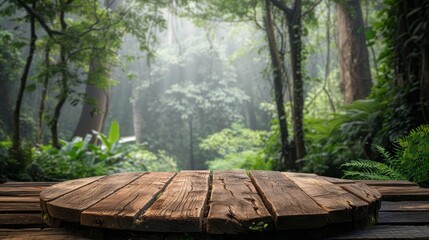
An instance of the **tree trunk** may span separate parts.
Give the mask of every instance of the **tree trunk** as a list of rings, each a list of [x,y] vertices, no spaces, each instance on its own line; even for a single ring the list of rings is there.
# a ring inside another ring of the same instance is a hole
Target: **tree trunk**
[[[58,133],[58,124],[62,108],[67,99],[68,95],[68,90],[69,92],[68,86],[67,59],[66,55],[67,55],[65,46],[61,44],[60,49],[60,59],[61,73],[60,92],[58,101],[55,107],[53,116],[51,119],[50,124],[52,139],[52,146],[56,148],[60,148]],[[65,12],[63,9],[60,13],[60,20],[61,28],[62,32],[65,32],[67,28],[67,25],[65,21]]]
[[[104,89],[95,85],[97,79],[94,79],[94,75],[98,75],[111,76],[112,72],[111,66],[107,63],[107,66],[103,65],[105,60],[100,59],[97,55],[97,51],[93,50],[93,55],[90,61],[90,65],[85,92],[85,99],[78,123],[73,136],[85,137],[88,133],[92,135],[92,130],[100,132],[102,131],[109,107],[109,89]],[[115,11],[122,2],[123,1],[108,0],[104,0],[104,6],[109,9]],[[96,137],[92,137],[90,142],[94,144],[98,141]]]
[[[13,133],[14,123],[13,124],[14,108],[14,100],[12,94],[14,91],[12,82],[7,76],[3,76],[2,74],[3,70],[6,66],[0,65],[0,77],[1,81],[0,94],[0,126],[3,132],[8,135]]]
[[[132,105],[133,121],[133,125],[134,133],[136,141],[137,144],[141,143],[142,139],[142,134],[141,136],[143,120],[141,115],[141,111],[140,110],[137,103],[137,99],[133,98],[135,99],[132,99]]]
[[[36,41],[37,39],[35,25],[35,20],[34,16],[30,14],[30,38],[29,51],[26,62],[20,81],[19,91],[18,94],[13,115],[13,134],[11,151],[10,152],[12,157],[21,162],[23,161],[21,154],[21,150],[20,127],[20,115],[23,97],[29,73],[33,58],[36,48]],[[35,8],[36,6],[36,1],[34,1],[32,7]]]
[[[191,115],[188,121],[189,129],[189,143],[190,149],[189,147],[190,162],[190,166],[191,170],[195,169],[194,156],[193,143],[194,139],[193,132],[193,124],[192,117]]]
[[[355,100],[362,99],[368,96],[372,87],[370,67],[367,48],[365,38],[365,28],[362,16],[361,8],[359,0],[337,0],[336,4],[337,8],[337,18],[340,59],[343,97],[345,104],[349,104]]]
[[[283,87],[284,77],[282,69],[282,65],[281,60],[276,43],[274,32],[273,21],[272,23],[271,5],[269,0],[265,0],[265,6],[266,10],[265,21],[266,25],[265,28],[267,35],[269,46],[273,70],[274,94],[280,130],[280,134],[281,148],[282,159],[280,159],[282,162],[284,170],[293,169],[294,165],[294,159],[291,158],[289,153],[288,134],[287,123],[287,119],[284,107],[283,94]]]
[[[100,132],[102,129],[104,122],[108,109],[108,90],[103,89],[99,87],[93,86],[93,83],[91,83],[91,79],[101,71],[103,71],[100,61],[97,57],[93,57],[91,61],[90,66],[88,77],[88,81],[86,85],[85,95],[85,99],[78,123],[75,131],[74,136],[84,137],[88,134],[92,134],[92,130]],[[94,136],[91,140],[91,143],[96,143],[96,139]],[[101,74],[107,74],[106,72]]]
[[[301,60],[302,62],[301,53],[302,46],[301,35],[301,1],[297,0],[294,5],[294,8],[292,14],[286,14],[288,22],[288,30],[290,50],[292,67],[293,89],[293,119],[294,137],[296,157],[298,159],[303,159],[306,153],[304,138],[303,125],[303,111],[304,99],[303,90],[302,69]]]
[[[38,123],[36,135],[36,143],[39,144],[43,144],[43,120],[45,105],[47,95],[48,91],[48,87],[50,78],[50,74],[47,73],[44,79],[42,92],[39,107],[38,119]],[[45,50],[45,66],[47,69],[50,68],[50,48],[47,46]]]

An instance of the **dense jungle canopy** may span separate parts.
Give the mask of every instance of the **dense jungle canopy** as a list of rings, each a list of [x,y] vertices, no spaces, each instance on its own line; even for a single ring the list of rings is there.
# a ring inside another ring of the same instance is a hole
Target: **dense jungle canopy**
[[[425,185],[429,182],[429,56],[429,0],[417,0],[171,0],[0,0],[0,180],[61,180],[127,171],[176,171],[182,169],[259,169],[310,172],[328,176],[373,179],[406,179]]]

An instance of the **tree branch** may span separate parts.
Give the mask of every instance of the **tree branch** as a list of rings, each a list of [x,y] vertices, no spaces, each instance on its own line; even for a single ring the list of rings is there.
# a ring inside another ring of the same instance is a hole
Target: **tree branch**
[[[270,0],[271,3],[278,8],[285,12],[288,17],[292,16],[293,10],[285,5],[284,3],[278,0]]]
[[[308,9],[302,14],[302,18],[303,17],[308,14],[318,5],[323,1],[321,0],[319,0],[315,3]]]
[[[18,2],[30,15],[36,19],[49,36],[56,34],[60,35],[65,33],[62,32],[58,32],[60,31],[53,30],[48,26],[46,22],[39,14],[35,12],[33,8],[29,6],[22,0],[18,0]]]

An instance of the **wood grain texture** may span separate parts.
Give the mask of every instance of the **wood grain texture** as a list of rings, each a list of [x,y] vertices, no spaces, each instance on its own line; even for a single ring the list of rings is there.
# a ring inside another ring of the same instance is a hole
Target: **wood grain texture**
[[[72,180],[67,181],[56,184],[43,190],[40,195],[41,199],[45,200],[46,201],[50,201],[70,192],[78,189],[79,188],[91,183],[102,178],[103,176],[94,176],[96,177],[91,177]]]
[[[38,196],[42,190],[43,190],[47,187],[45,186],[20,186],[22,187],[14,186],[4,186],[0,188],[0,196]]]
[[[385,211],[406,212],[427,211],[429,211],[429,201],[407,201],[399,202],[383,201],[381,206],[380,211]]]
[[[422,239],[429,239],[429,226],[409,226],[387,225],[379,225],[377,226],[372,226],[367,229],[354,231],[330,238],[328,239],[343,240],[365,240],[382,239],[386,240],[397,239],[415,239],[413,240]]]
[[[210,202],[210,210],[208,214],[207,225],[207,232],[214,234],[232,234],[243,233],[251,231],[260,231],[272,229],[272,218],[261,199],[251,181],[244,170],[236,171],[214,171],[213,175],[212,188]]]
[[[317,176],[301,175],[293,173],[284,173],[286,177],[290,179],[322,207],[328,211],[330,223],[353,222],[351,221],[361,219],[368,217],[368,203],[344,190],[339,186],[332,183],[322,178]]]
[[[0,196],[0,203],[24,203],[22,202],[31,203],[39,203],[40,199],[39,196]]]
[[[374,189],[375,188],[370,187],[363,183],[355,183],[353,184],[340,184],[341,188],[342,188],[350,193],[351,193],[366,202],[369,203],[369,207],[372,209],[377,210],[381,207],[381,193]]]
[[[329,177],[323,176],[324,179],[332,183],[337,184],[351,184],[355,183],[355,180],[345,179],[341,179]]]
[[[396,187],[378,186],[374,186],[374,188],[378,190],[383,196],[383,200],[388,201],[429,201],[429,188],[421,188],[417,186],[406,186]]]
[[[75,233],[73,233],[64,229],[55,229],[49,228],[47,229],[33,228],[25,229],[0,229],[0,239],[19,240],[29,240],[27,239],[36,240],[47,240],[45,239],[54,240],[88,240],[91,238],[87,238]]]
[[[0,214],[0,226],[29,226],[27,225],[34,226],[40,226],[44,223],[42,221],[41,214],[39,213],[23,213],[15,214],[17,213],[13,214]]]
[[[208,196],[210,175],[210,171],[184,171],[177,174],[159,198],[154,203],[136,222],[136,227],[138,230],[155,232],[202,232],[202,223],[204,210]]]
[[[117,229],[133,229],[134,220],[152,204],[158,195],[167,185],[175,174],[170,172],[155,172],[145,174],[116,192],[87,209],[81,213],[80,222],[82,225]]]
[[[379,212],[378,220],[378,224],[393,224],[412,225],[425,225],[429,224],[429,212]]]
[[[24,202],[17,202],[19,203],[14,202],[12,203],[0,203],[0,213],[4,213],[21,212],[31,212],[40,213],[41,211],[40,204],[37,202],[32,202],[28,203]]]
[[[356,182],[360,182],[364,183],[369,186],[417,186],[418,188],[418,184],[405,180],[355,180]]]
[[[120,173],[101,178],[75,190],[46,203],[47,211],[52,217],[62,220],[72,222],[78,222],[80,218],[80,213],[84,210],[88,208],[107,197],[144,174],[145,173]]]
[[[294,183],[288,179],[280,172],[268,171],[250,171],[250,177],[262,199],[274,218],[276,228],[281,229],[296,229],[315,228],[324,226],[328,224],[328,212],[320,206]]]

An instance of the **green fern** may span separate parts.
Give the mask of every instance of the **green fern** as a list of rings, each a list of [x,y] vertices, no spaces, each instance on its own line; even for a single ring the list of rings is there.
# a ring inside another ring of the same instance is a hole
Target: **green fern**
[[[379,162],[368,160],[354,160],[340,166],[345,169],[344,174],[344,178],[361,179],[386,180],[409,180],[424,185],[429,184],[429,125],[423,125],[412,131],[406,136],[398,141],[398,148],[395,155],[393,155],[384,148],[380,146],[376,146],[377,151],[381,154],[384,159],[384,162]]]
[[[384,180],[395,180],[393,179],[402,180],[408,179],[397,169],[386,163],[377,162],[369,160],[355,160],[348,163],[341,165],[347,169],[344,173],[344,177],[354,179],[363,179]]]

